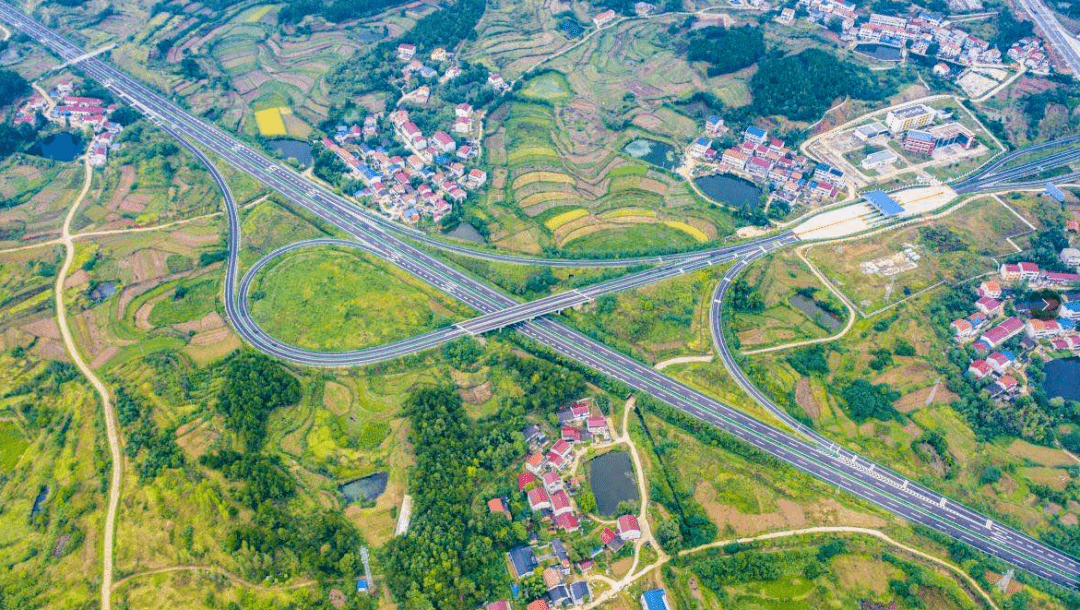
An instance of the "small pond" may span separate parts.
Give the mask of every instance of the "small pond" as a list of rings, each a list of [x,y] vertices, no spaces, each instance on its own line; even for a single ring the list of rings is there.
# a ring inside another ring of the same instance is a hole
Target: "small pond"
[[[445,233],[445,235],[458,239],[470,242],[481,244],[485,243],[484,237],[475,227],[468,223],[463,222],[458,224],[455,228]]]
[[[902,49],[898,47],[891,45],[876,43],[870,43],[868,44],[860,44],[855,47],[855,51],[872,58],[880,61],[893,62],[900,61],[902,57]]]
[[[844,326],[844,320],[820,307],[814,300],[800,294],[790,297],[789,303],[801,311],[817,323],[831,332],[835,332]]]
[[[376,472],[376,473],[354,480],[339,486],[339,491],[349,503],[358,502],[372,501],[379,497],[385,490],[388,482],[388,472]]]
[[[33,153],[49,159],[60,161],[72,161],[78,156],[80,145],[80,139],[68,132],[59,132],[46,137],[33,147]]]
[[[1048,397],[1061,397],[1068,399],[1080,401],[1080,358],[1069,358],[1052,360],[1044,365],[1045,378],[1041,387]]]
[[[118,291],[114,282],[100,282],[89,292],[89,298],[96,303],[99,303],[114,295]]]
[[[267,146],[276,153],[285,159],[295,159],[302,165],[306,167],[311,165],[313,161],[311,145],[307,142],[290,139],[276,139],[267,141]]]
[[[42,504],[48,496],[49,490],[49,486],[43,485],[40,490],[34,501],[31,511],[31,517],[36,516],[40,512]]]
[[[726,205],[742,209],[755,208],[761,204],[762,189],[750,181],[728,174],[714,174],[697,178],[693,181],[703,193],[709,198]]]
[[[627,452],[619,451],[613,451],[597,457],[589,462],[589,480],[590,488],[597,501],[597,512],[603,516],[612,516],[616,514],[620,503],[628,501],[638,501],[640,496],[634,476],[631,458]]]
[[[674,169],[678,164],[678,158],[673,145],[649,139],[637,139],[629,143],[623,148],[624,152],[632,157],[665,169]]]

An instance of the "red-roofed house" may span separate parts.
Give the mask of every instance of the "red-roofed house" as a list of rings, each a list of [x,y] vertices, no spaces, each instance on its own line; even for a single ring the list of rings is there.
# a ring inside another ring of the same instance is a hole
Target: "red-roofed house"
[[[1052,337],[1061,333],[1063,329],[1060,323],[1055,320],[1046,320],[1032,319],[1027,321],[1025,327],[1025,331],[1028,336],[1034,339],[1038,339]]]
[[[953,321],[950,325],[950,327],[954,335],[955,335],[959,338],[965,338],[970,336],[974,333],[974,328],[968,320],[964,319],[960,319]]]
[[[488,501],[488,508],[491,513],[500,513],[504,515],[508,518],[511,518],[511,514],[507,508],[506,504],[502,498],[497,497]]]
[[[489,604],[485,607],[485,610],[512,610],[509,601],[505,600],[498,600],[500,601],[493,602]]]
[[[1040,282],[1047,286],[1060,286],[1068,284],[1075,284],[1080,283],[1080,274],[1072,273],[1050,272],[1043,272],[1039,278]]]
[[[597,435],[608,435],[608,425],[606,419],[602,416],[592,416],[587,419],[587,428],[590,434]]]
[[[528,471],[536,475],[540,474],[547,460],[544,454],[538,452],[530,455],[526,460],[525,466]]]
[[[455,116],[459,118],[467,118],[471,116],[473,111],[472,106],[466,103],[459,103],[455,108]]]
[[[543,475],[542,480],[544,488],[550,493],[565,489],[563,480],[559,474],[554,472],[550,472]]]
[[[1080,233],[1080,221],[1075,220],[1071,220],[1066,223],[1065,232]]]
[[[979,358],[971,363],[967,371],[969,375],[976,379],[984,379],[991,371],[990,367],[986,361]]]
[[[568,461],[558,454],[550,450],[546,455],[548,465],[557,470],[560,470],[567,465]]]
[[[523,472],[518,475],[517,479],[517,483],[519,490],[523,490],[531,484],[536,482],[536,475],[531,472]]]
[[[556,454],[565,459],[574,457],[572,447],[567,441],[561,439],[552,446],[551,451]]]
[[[976,301],[975,305],[978,310],[988,316],[995,316],[1001,314],[1003,310],[1003,305],[1001,302],[989,297],[982,297]]]
[[[580,523],[576,516],[571,512],[565,512],[554,517],[556,526],[565,531],[570,532],[577,531],[580,527]]]
[[[993,349],[1022,332],[1025,326],[1023,320],[1017,317],[1011,317],[987,331],[980,339],[976,347],[982,349],[988,350]]]
[[[527,496],[531,510],[533,511],[537,511],[551,508],[551,502],[546,490],[541,487],[536,487],[527,491]]]
[[[594,24],[597,28],[601,28],[613,21],[616,17],[615,11],[609,9],[594,16],[592,20]]]
[[[631,514],[621,515],[617,520],[618,534],[624,540],[634,540],[640,538],[641,533],[637,517]]]
[[[600,539],[603,545],[607,545],[617,538],[617,534],[609,528],[605,528],[600,535]]]
[[[397,56],[400,61],[409,61],[415,56],[416,46],[412,44],[407,44],[403,43],[398,46],[397,51]]]
[[[1035,263],[1027,262],[1022,262],[1015,264],[1002,264],[999,270],[1002,279],[1006,281],[1033,280],[1039,276],[1039,267]]]
[[[438,151],[446,153],[455,151],[457,147],[453,138],[448,134],[442,131],[437,131],[432,138],[433,144]]]
[[[1002,352],[998,351],[990,355],[986,359],[986,363],[995,371],[1002,374],[1008,367],[1012,365],[1014,361],[1009,356]]]
[[[994,299],[998,299],[1001,297],[1002,291],[1001,285],[995,281],[983,281],[978,288],[978,294],[983,297],[988,297]]]
[[[526,610],[549,610],[549,607],[545,598],[541,598],[530,603],[526,606]]]
[[[561,429],[561,438],[569,442],[581,442],[581,431],[578,429],[571,426],[563,426]]]
[[[568,512],[572,512],[572,508],[569,496],[564,490],[561,489],[550,495],[550,502],[553,513],[557,516]]]

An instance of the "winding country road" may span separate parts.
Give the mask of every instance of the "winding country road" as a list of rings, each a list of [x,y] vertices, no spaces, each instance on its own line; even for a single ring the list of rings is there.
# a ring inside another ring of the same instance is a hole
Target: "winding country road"
[[[238,215],[230,190],[201,147],[213,152],[229,164],[271,188],[356,240],[352,245],[369,251],[476,309],[483,315],[455,327],[471,334],[509,327],[557,354],[595,370],[709,424],[716,425],[759,451],[911,522],[922,524],[1050,581],[1072,588],[1080,587],[1080,562],[1064,553],[948,499],[796,425],[796,435],[784,432],[679,382],[556,321],[549,315],[580,300],[574,293],[600,295],[591,287],[556,295],[548,302],[521,303],[409,243],[413,239],[444,251],[456,251],[441,242],[432,244],[386,219],[371,214],[337,194],[307,180],[230,135],[188,113],[114,67],[95,57],[78,63],[86,75],[96,79],[188,148],[209,168],[226,199],[230,230],[225,290],[227,315],[239,334],[261,350],[286,359],[294,359],[289,347],[265,335],[243,314],[236,289],[236,258],[240,242]],[[0,1],[0,18],[55,51],[64,61],[83,56],[81,49],[7,4]],[[695,252],[674,264],[618,279],[626,284],[609,284],[611,290],[638,286],[711,264]],[[796,240],[782,234],[767,238],[755,251],[717,253],[736,261],[718,289],[719,303],[732,278],[753,260]],[[721,356],[745,389],[764,405],[776,406],[743,376],[729,353]],[[320,354],[305,363],[316,366],[341,366],[332,355]]]
[[[75,257],[75,248],[70,229],[73,218],[90,189],[93,173],[88,157],[84,156],[85,179],[83,187],[66,215],[62,228],[61,240],[65,249],[65,258],[57,277],[54,293],[57,321],[65,346],[76,366],[96,390],[102,402],[111,462],[111,470],[106,517],[103,530],[101,608],[111,608],[111,600],[113,569],[113,551],[115,536],[115,526],[123,469],[123,460],[120,443],[118,422],[108,389],[82,357],[70,331],[64,299],[64,284]]]

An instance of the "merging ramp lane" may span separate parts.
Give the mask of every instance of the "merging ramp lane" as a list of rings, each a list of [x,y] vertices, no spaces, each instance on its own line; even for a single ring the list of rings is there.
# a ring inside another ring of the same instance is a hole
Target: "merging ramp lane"
[[[691,388],[548,317],[538,317],[583,299],[595,298],[600,288],[556,295],[544,305],[523,304],[447,264],[404,240],[415,235],[358,208],[355,204],[285,168],[231,136],[193,116],[99,58],[86,58],[79,63],[83,71],[154,121],[206,163],[226,197],[230,228],[230,260],[226,277],[227,313],[240,334],[264,351],[286,359],[295,359],[295,349],[267,337],[251,321],[236,292],[236,256],[240,239],[238,217],[228,188],[202,149],[218,154],[226,163],[260,181],[357,240],[355,245],[396,265],[474,308],[482,315],[474,321],[436,332],[462,335],[511,325],[528,338],[564,356],[619,380],[626,385],[718,427],[771,456],[914,523],[922,524],[1053,582],[1072,588],[1080,587],[1080,563],[1064,553],[949,500],[832,443],[822,442],[801,429],[793,435],[768,425]],[[6,3],[0,2],[0,18],[57,53],[63,62],[79,58],[84,51]],[[614,280],[610,290],[631,288],[710,264],[708,257],[698,253],[679,257],[672,265]],[[735,257],[734,249],[714,254],[740,259],[729,273],[729,279],[756,257],[796,239],[788,234],[774,237]],[[305,364],[328,366],[340,365],[333,354],[307,353]],[[410,353],[416,350],[400,342],[387,349],[392,353]],[[423,344],[447,339],[428,335],[408,340]],[[425,244],[444,250],[454,250],[438,242]]]

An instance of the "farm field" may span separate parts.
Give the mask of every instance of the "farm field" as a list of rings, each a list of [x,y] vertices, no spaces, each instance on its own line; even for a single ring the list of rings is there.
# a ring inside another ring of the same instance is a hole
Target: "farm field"
[[[69,203],[81,187],[83,178],[82,171],[74,163],[66,164],[27,155],[18,154],[7,159],[0,167],[0,197],[16,204],[0,210],[0,247],[12,247],[29,242],[40,241],[59,236],[59,224],[66,210],[65,206]]]
[[[439,296],[418,281],[365,254],[342,250],[313,247],[284,256],[259,273],[251,293],[253,318],[271,335],[286,342],[310,349],[343,350],[375,345],[445,326],[461,318],[465,312],[446,297]]]

